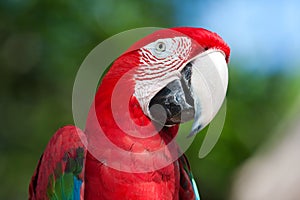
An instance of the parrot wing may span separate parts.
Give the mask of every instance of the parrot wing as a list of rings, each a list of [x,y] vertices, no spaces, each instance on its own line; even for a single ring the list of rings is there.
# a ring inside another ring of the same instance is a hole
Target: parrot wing
[[[200,200],[200,196],[198,191],[197,186],[190,169],[190,166],[187,159],[185,155],[184,154],[178,159],[180,170],[180,187],[179,192],[180,200],[192,200],[190,199],[196,200]]]
[[[84,189],[84,169],[86,153],[86,141],[85,134],[80,129],[70,125],[60,128],[51,139],[39,161],[38,165],[31,180],[29,188],[29,200],[34,200],[47,199],[52,200],[57,199],[66,200],[72,199],[76,200],[83,199],[84,195],[83,193]]]

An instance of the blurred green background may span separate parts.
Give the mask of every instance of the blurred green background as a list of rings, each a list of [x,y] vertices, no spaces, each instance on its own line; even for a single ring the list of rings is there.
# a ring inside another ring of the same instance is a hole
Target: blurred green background
[[[205,1],[190,0],[186,1],[133,0],[129,1],[105,0],[74,1],[54,0],[1,0],[0,5],[0,114],[0,199],[26,199],[29,181],[39,158],[52,134],[60,127],[67,124],[73,124],[71,102],[72,88],[76,73],[85,56],[99,43],[110,36],[129,29],[140,27],[200,26],[218,32],[228,42],[232,49],[231,62],[229,66],[230,80],[227,101],[227,116],[224,129],[220,139],[211,153],[203,159],[198,158],[199,148],[206,132],[199,134],[187,153],[203,199],[208,200],[217,200],[228,199],[231,184],[234,172],[242,163],[255,154],[259,147],[271,138],[274,130],[283,120],[299,94],[299,57],[293,56],[298,54],[297,50],[299,41],[298,33],[300,21],[299,15],[291,17],[292,21],[287,30],[281,26],[287,23],[272,18],[272,12],[261,9],[259,1],[252,1],[253,7],[242,4],[237,1],[218,1],[218,5]],[[289,9],[287,14],[276,11],[282,9],[282,5],[272,6],[274,16],[279,13],[284,16],[294,11]],[[289,30],[281,35],[276,31]],[[296,1],[285,1],[293,6]],[[251,21],[247,18],[257,16]],[[243,7],[246,15],[241,14]],[[267,20],[258,19],[265,16]],[[244,17],[237,19],[239,14]],[[254,15],[250,14],[252,8]]]

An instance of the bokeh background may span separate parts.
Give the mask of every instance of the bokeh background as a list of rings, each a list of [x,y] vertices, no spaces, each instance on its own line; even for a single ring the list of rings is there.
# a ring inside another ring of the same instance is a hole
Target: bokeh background
[[[277,141],[289,136],[289,127],[294,126],[289,122],[298,123],[296,112],[300,109],[297,98],[300,94],[300,55],[300,23],[299,2],[290,0],[282,1],[244,1],[234,0],[202,1],[190,0],[185,1],[133,0],[129,1],[113,0],[66,1],[62,0],[1,0],[0,5],[0,170],[0,199],[26,199],[29,181],[39,158],[52,134],[60,127],[67,124],[73,124],[71,102],[73,84],[77,71],[86,55],[99,43],[110,36],[129,29],[148,26],[157,27],[190,26],[203,27],[219,33],[230,46],[232,50],[231,59],[229,67],[230,79],[227,101],[227,116],[224,129],[219,141],[211,153],[203,159],[198,158],[199,149],[205,135],[205,130],[197,136],[193,144],[187,152],[203,200],[224,200],[233,198],[231,194],[236,192],[235,182],[240,173],[240,169],[258,155],[275,150],[279,145]],[[289,157],[288,151],[281,157]],[[284,185],[284,174],[280,182]]]

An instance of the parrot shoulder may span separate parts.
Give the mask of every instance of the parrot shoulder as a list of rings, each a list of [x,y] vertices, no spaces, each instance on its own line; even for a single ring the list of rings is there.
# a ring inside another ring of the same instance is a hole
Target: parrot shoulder
[[[84,169],[86,153],[86,138],[84,133],[78,128],[72,125],[68,125],[61,128],[53,135],[38,163],[38,165],[31,180],[29,188],[29,200],[44,199],[74,199],[76,200],[83,199],[84,183]]]

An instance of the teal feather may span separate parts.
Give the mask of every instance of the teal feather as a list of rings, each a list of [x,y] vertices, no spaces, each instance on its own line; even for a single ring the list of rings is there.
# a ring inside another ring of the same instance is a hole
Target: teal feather
[[[77,150],[76,148],[76,154],[75,158],[71,158],[67,152],[65,155],[63,161],[63,163],[58,163],[54,172],[49,178],[48,187],[48,192],[47,192],[49,200],[80,200],[80,191],[82,183],[82,180],[78,177],[81,172],[83,168],[83,164],[84,152],[82,148],[78,148]],[[63,172],[62,168],[63,170],[62,164],[65,164],[65,169]]]
[[[190,178],[194,192],[195,196],[195,200],[200,200],[200,197],[196,182],[192,175],[192,173],[190,173]]]
[[[190,167],[187,159],[185,155],[183,154],[184,155],[180,157],[180,160],[184,170],[187,174],[191,183],[194,193],[195,197],[195,200],[200,200],[200,196],[196,182],[190,169]]]

